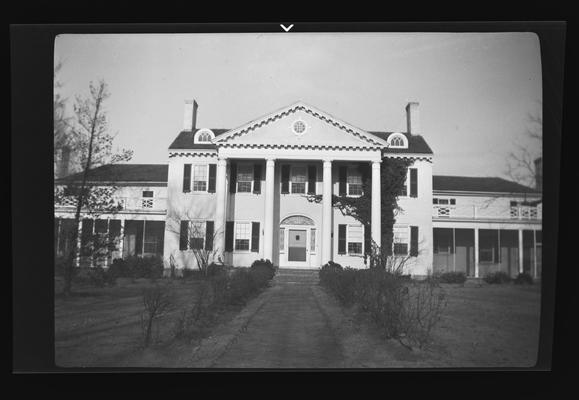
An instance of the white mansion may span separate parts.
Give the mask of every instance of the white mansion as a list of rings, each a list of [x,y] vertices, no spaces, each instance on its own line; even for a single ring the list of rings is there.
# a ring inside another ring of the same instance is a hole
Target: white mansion
[[[226,264],[247,267],[256,259],[269,259],[281,268],[317,268],[331,260],[346,266],[364,268],[365,228],[355,219],[332,207],[332,195],[358,196],[362,194],[361,164],[367,164],[372,184],[370,237],[379,244],[381,235],[380,165],[384,159],[405,157],[413,162],[408,171],[406,189],[397,199],[402,210],[397,214],[394,229],[393,254],[411,256],[406,273],[421,277],[432,271],[462,271],[474,278],[498,270],[514,275],[524,271],[540,278],[541,266],[541,230],[542,208],[540,186],[531,188],[499,178],[444,176],[433,176],[433,152],[420,134],[418,103],[407,104],[407,132],[377,132],[360,129],[300,101],[233,129],[201,129],[196,126],[197,102],[186,100],[183,129],[168,148],[168,163],[164,165],[123,164],[103,166],[92,171],[91,185],[109,186],[114,175],[115,196],[124,204],[121,212],[84,218],[80,228],[85,232],[98,232],[118,237],[118,249],[105,261],[130,255],[160,255],[168,263],[171,258],[181,268],[196,268],[192,245],[217,250]],[[70,245],[61,233],[74,221],[74,203],[55,204],[55,245],[57,254],[64,254]],[[59,186],[78,179],[78,174],[55,180]],[[321,195],[321,202],[310,202],[307,195]]]

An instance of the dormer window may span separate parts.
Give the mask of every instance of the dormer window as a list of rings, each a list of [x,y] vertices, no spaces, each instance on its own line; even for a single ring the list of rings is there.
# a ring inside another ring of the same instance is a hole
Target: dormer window
[[[215,136],[213,132],[209,129],[200,129],[195,133],[194,142],[202,144],[200,143],[210,144],[212,140]]]
[[[393,133],[388,137],[387,141],[389,145],[389,147],[394,148],[408,148],[408,142],[406,136],[400,133]]]

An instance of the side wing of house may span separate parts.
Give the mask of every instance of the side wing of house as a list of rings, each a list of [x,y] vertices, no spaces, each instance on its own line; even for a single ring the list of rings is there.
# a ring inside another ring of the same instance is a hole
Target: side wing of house
[[[458,271],[472,277],[483,277],[489,273],[504,272],[513,277],[525,271],[537,279],[541,277],[542,217],[541,196],[539,192],[496,178],[435,177],[431,209],[433,222],[433,264],[435,272]]]

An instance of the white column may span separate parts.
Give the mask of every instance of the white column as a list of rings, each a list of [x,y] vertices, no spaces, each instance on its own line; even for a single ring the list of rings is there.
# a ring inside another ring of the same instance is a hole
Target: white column
[[[478,228],[474,228],[474,245],[475,265],[475,277],[478,278],[479,276],[479,232]]]
[[[324,160],[323,165],[323,188],[322,211],[322,230],[321,234],[322,240],[322,259],[321,261],[322,265],[332,260],[332,250],[331,252],[332,238],[331,234],[332,232],[332,164],[331,160]]]
[[[381,174],[380,167],[381,161],[372,162],[372,175],[371,214],[371,237],[377,246],[381,246]]]
[[[523,271],[523,230],[519,229],[518,232],[518,243],[519,263],[519,272],[522,273]]]
[[[273,261],[273,257],[274,215],[274,183],[275,159],[267,159],[266,163],[265,190],[265,206],[264,241],[264,258]]]
[[[124,243],[124,237],[125,223],[125,219],[123,218],[119,221],[121,221],[120,232],[120,241],[118,246],[118,250],[120,254],[120,258],[122,259],[124,255],[123,253]]]
[[[226,212],[227,187],[226,189],[226,173],[227,161],[223,158],[218,159],[216,174],[216,201],[215,224],[215,234],[214,248],[217,252],[218,256],[221,255],[224,259],[225,243]]]

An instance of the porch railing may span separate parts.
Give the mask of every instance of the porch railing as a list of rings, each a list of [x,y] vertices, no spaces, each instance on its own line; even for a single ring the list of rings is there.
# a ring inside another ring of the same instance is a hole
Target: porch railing
[[[470,205],[433,205],[432,214],[433,217],[443,219],[473,219],[477,220],[492,219],[519,220],[542,220],[542,211],[541,207],[525,206],[521,206],[503,207],[491,205],[484,206]]]
[[[129,211],[162,211],[166,210],[166,198],[160,197],[115,197],[114,200],[119,202],[122,206],[122,210]],[[61,199],[59,203],[54,205],[58,208],[69,208],[76,207],[76,197],[72,196],[66,196]]]

